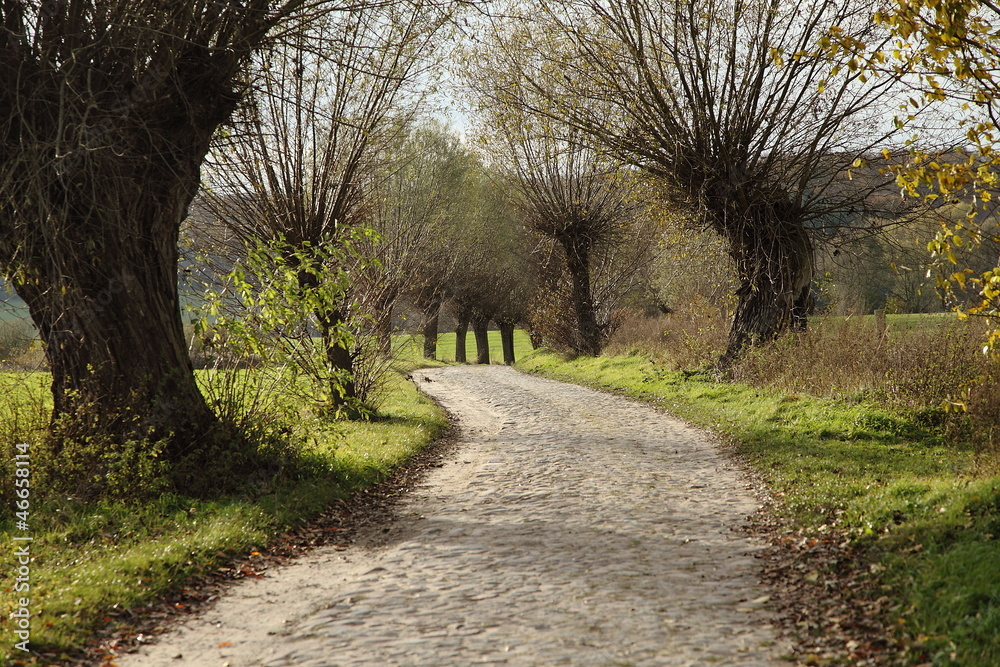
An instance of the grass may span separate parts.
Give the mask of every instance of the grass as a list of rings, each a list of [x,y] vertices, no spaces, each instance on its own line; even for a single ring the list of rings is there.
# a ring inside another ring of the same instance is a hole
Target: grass
[[[8,513],[0,524],[0,539],[5,544],[0,558],[9,565],[0,569],[0,604],[6,612],[0,619],[0,653],[9,661],[27,659],[13,647],[18,640],[8,613],[16,608],[18,598],[29,595],[32,617],[29,661],[45,664],[62,664],[84,644],[111,609],[139,607],[234,555],[246,555],[287,529],[308,520],[340,498],[385,478],[394,468],[438,437],[448,423],[441,412],[398,373],[391,373],[378,420],[367,422],[324,422],[309,420],[297,425],[310,445],[304,453],[310,473],[298,479],[287,480],[264,495],[205,501],[170,494],[143,505],[116,503],[81,504],[67,498],[30,507],[30,592],[14,591],[15,535],[22,535]],[[51,403],[47,373],[0,373],[0,422],[5,425],[3,451],[11,450],[16,442],[36,442],[46,426]],[[397,339],[400,371],[441,363],[422,360],[422,338],[410,336]],[[454,360],[454,333],[439,336],[438,359]],[[491,354],[495,364],[502,358],[498,331],[490,332]],[[515,333],[516,354],[528,354],[531,346],[524,332]],[[0,483],[12,487],[13,467],[6,465]],[[475,358],[474,336],[469,334],[469,358]]]
[[[83,505],[66,499],[30,507],[31,562],[30,567],[31,659],[48,664],[62,664],[73,651],[80,648],[110,609],[137,607],[180,585],[188,577],[211,569],[224,558],[249,552],[328,507],[334,500],[383,479],[392,469],[434,440],[447,424],[441,412],[409,382],[394,373],[381,411],[382,419],[370,422],[332,423],[324,427],[317,423],[303,424],[310,432],[308,451],[309,473],[283,482],[262,496],[227,498],[210,502],[170,495],[142,505],[105,503]],[[20,401],[6,395],[4,420],[14,414],[43,415],[45,406],[30,407],[44,395],[45,375],[1,375],[0,380],[21,390]],[[8,612],[14,609],[16,599],[26,594],[14,591],[14,535],[21,535],[9,517],[0,526],[4,566],[0,571],[0,605]],[[16,638],[7,612],[0,620],[0,654],[10,659],[25,657],[14,649]],[[28,442],[29,429],[17,433],[18,440]]]
[[[889,314],[885,316],[887,325],[891,332],[898,332],[916,329],[924,329],[951,322],[955,320],[956,316],[953,312],[940,312],[938,313],[923,313]],[[838,316],[826,315],[821,315],[809,318],[811,325],[853,321],[872,325],[875,321],[875,315],[863,315]]]
[[[852,390],[841,396],[816,397],[795,389],[791,381],[781,387],[717,383],[704,373],[670,370],[641,353],[569,361],[543,352],[531,352],[526,334],[517,331],[516,351],[521,369],[635,396],[729,437],[779,499],[782,516],[808,533],[845,535],[867,553],[892,601],[889,620],[906,641],[906,660],[915,663],[970,665],[1000,664],[1000,488],[993,460],[974,447],[955,445],[940,429],[936,413],[869,401],[870,393]],[[31,509],[32,655],[55,665],[84,643],[109,609],[139,606],[234,554],[245,554],[325,508],[334,500],[383,478],[392,468],[434,439],[446,423],[439,411],[407,382],[394,374],[379,421],[299,425],[309,433],[309,474],[254,497],[236,497],[207,502],[171,495],[143,505],[54,503]],[[6,424],[4,448],[16,441],[30,442],[45,425],[47,375],[0,373],[0,422]],[[15,607],[13,527],[9,520],[1,525],[5,567],[0,568],[0,602],[8,612]],[[408,337],[399,340],[403,371],[422,365],[422,338]],[[0,654],[11,656],[15,639],[8,614],[0,619]],[[453,360],[454,334],[439,336],[438,359]],[[498,332],[490,332],[493,363],[501,359]],[[774,359],[761,358],[759,368],[772,368]],[[468,356],[474,359],[474,339],[470,334]],[[697,344],[696,329],[687,339]]]
[[[728,437],[778,498],[782,517],[815,535],[834,533],[847,536],[877,566],[883,591],[894,600],[886,620],[898,630],[905,646],[904,662],[944,665],[1000,665],[1000,480],[992,460],[984,459],[975,448],[950,442],[933,423],[925,423],[921,412],[896,409],[858,399],[819,398],[775,388],[716,382],[703,373],[666,370],[642,354],[568,360],[546,353],[535,353],[519,362],[523,370],[633,396],[665,408],[683,418]]]
[[[423,336],[419,335],[400,336],[397,354],[403,359],[414,360],[422,360]],[[456,335],[451,332],[439,334],[437,345],[437,359],[443,362],[455,362]],[[514,330],[514,351],[516,359],[520,359],[530,354],[533,350],[527,333],[522,330]],[[490,359],[493,364],[502,363],[503,357],[499,331],[488,331],[488,338],[490,345]],[[476,358],[476,352],[475,338],[470,330],[466,340],[467,359],[472,363]]]

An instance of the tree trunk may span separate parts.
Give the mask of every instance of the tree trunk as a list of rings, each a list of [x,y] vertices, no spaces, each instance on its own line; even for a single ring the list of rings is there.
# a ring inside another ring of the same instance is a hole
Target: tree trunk
[[[432,360],[436,360],[437,345],[438,337],[439,318],[442,299],[439,295],[434,295],[425,307],[423,311],[424,317],[423,334],[424,338],[423,353],[424,358]]]
[[[345,412],[347,417],[355,417],[363,408],[359,402],[360,397],[356,380],[356,359],[353,338],[348,328],[348,319],[343,305],[329,305],[318,306],[313,312],[318,325],[326,360],[327,388],[330,398],[329,410],[334,413]],[[299,264],[300,260],[293,256],[288,262],[298,268],[298,286],[302,292],[301,296],[306,298],[310,290],[317,290],[321,287],[322,260],[314,256],[307,260],[312,266],[305,267]],[[308,246],[298,246],[295,250],[303,251],[304,256]]]
[[[577,327],[577,339],[574,351],[581,355],[598,356],[601,350],[601,333],[597,322],[590,282],[590,244],[588,239],[571,236],[560,239],[566,255],[567,268],[570,274],[572,286],[572,301]]]
[[[515,363],[514,342],[514,324],[502,322],[498,324],[500,332],[502,351],[505,365],[512,365]]]
[[[760,344],[772,340],[789,327],[804,331],[811,302],[811,285],[814,268],[814,250],[807,231],[799,219],[785,220],[780,219],[738,223],[726,232],[731,254],[741,280],[737,293],[738,300],[729,336],[727,349],[718,364],[723,370],[732,364],[748,346]]]
[[[463,309],[457,314],[455,353],[455,361],[458,363],[467,363],[467,353],[466,349],[467,343],[467,335],[469,324],[471,319],[471,315],[467,310]]]
[[[537,350],[541,347],[543,343],[543,339],[533,326],[528,328],[527,332],[529,337],[529,340],[533,350]]]
[[[354,416],[354,412],[360,408],[358,389],[356,379],[355,357],[350,343],[339,331],[347,320],[343,312],[334,310],[318,318],[321,324],[321,333],[326,353],[327,362],[330,373],[330,385],[331,407],[333,411],[346,410],[349,416]]]
[[[473,318],[472,322],[477,348],[477,364],[491,364],[488,334],[488,325],[490,320],[489,316],[478,316]]]
[[[109,488],[109,465],[119,465],[119,477],[135,471],[128,467],[162,461],[178,492],[213,493],[237,484],[245,458],[223,456],[241,446],[222,426],[198,390],[183,333],[177,286],[179,229],[200,184],[200,168],[215,129],[231,115],[244,89],[239,73],[275,15],[257,9],[191,12],[188,24],[176,8],[122,13],[96,18],[82,3],[42,3],[37,26],[4,8],[9,36],[0,52],[5,74],[0,90],[0,107],[20,111],[0,115],[0,257],[3,273],[25,301],[42,338],[52,375],[53,410],[49,444],[61,465],[76,455],[87,468],[60,465],[52,474],[75,475],[91,487]],[[205,466],[231,465],[232,480],[222,479]]]
[[[32,283],[17,282],[15,288],[27,304],[32,317],[38,327],[52,375],[53,412],[52,423],[62,433],[75,438],[99,434],[139,439],[171,437],[170,459],[180,459],[219,425],[205,402],[195,382],[180,317],[175,280],[170,283],[135,264],[117,275],[111,272],[98,276],[99,271],[74,271],[63,265],[63,277],[81,288],[65,295]]]
[[[51,441],[55,456],[73,439],[101,470],[101,447],[132,442],[167,442],[158,459],[170,462],[177,488],[193,491],[204,480],[184,479],[189,472],[196,477],[202,463],[197,457],[208,452],[222,426],[199,392],[187,350],[179,305],[177,274],[179,228],[198,185],[199,152],[193,151],[185,172],[149,174],[133,173],[134,183],[117,179],[85,178],[93,198],[53,210],[65,215],[59,226],[61,236],[51,240],[29,239],[21,263],[28,269],[14,276],[12,283],[27,305],[40,334],[51,371],[53,403]],[[94,231],[107,218],[111,222]]]

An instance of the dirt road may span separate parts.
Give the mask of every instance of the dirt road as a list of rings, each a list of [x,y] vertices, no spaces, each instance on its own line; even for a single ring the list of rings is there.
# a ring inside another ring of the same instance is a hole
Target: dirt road
[[[401,506],[398,521],[372,530],[347,551],[317,550],[297,563],[236,587],[210,611],[136,654],[115,661],[122,667],[162,665],[418,665],[422,666],[509,665],[774,665],[785,651],[762,606],[768,594],[756,581],[753,553],[759,547],[736,530],[757,505],[736,468],[703,434],[649,407],[598,392],[524,375],[503,366],[467,366],[427,370],[414,375],[419,385],[457,417],[463,430],[461,448],[442,468],[435,469]]]

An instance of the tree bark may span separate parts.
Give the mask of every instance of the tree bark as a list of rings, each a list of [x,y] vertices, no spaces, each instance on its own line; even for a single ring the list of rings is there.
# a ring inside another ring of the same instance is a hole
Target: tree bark
[[[591,289],[590,268],[590,244],[588,239],[572,236],[564,236],[559,239],[566,254],[567,268],[570,274],[572,287],[572,301],[577,327],[577,343],[574,351],[581,355],[596,356],[600,354],[602,345],[600,328],[597,322]]]
[[[475,316],[472,321],[473,329],[477,347],[477,364],[491,364],[488,332],[489,316]]]
[[[119,441],[170,439],[165,458],[176,462],[188,456],[221,427],[196,385],[182,325],[177,285],[178,229],[197,187],[197,165],[202,156],[193,150],[185,179],[182,174],[138,177],[143,196],[129,202],[134,191],[115,181],[103,183],[97,177],[87,185],[103,193],[74,211],[80,218],[77,224],[66,224],[60,245],[92,250],[53,256],[40,249],[26,258],[31,271],[15,276],[13,283],[39,329],[52,376],[54,446],[58,453],[60,437],[84,439],[97,435]],[[88,233],[88,221],[105,216],[118,218],[99,235],[97,243]]]
[[[355,373],[355,357],[349,343],[338,331],[347,321],[345,314],[338,309],[322,315],[319,319],[321,326],[321,334],[326,352],[327,362],[330,373],[330,385],[331,407],[334,412],[343,409],[348,410],[348,416],[353,416],[353,411],[359,408],[358,401],[359,397]]]
[[[784,219],[775,217],[766,221],[745,221],[726,230],[731,256],[735,262],[741,282],[736,294],[738,299],[726,350],[718,364],[723,370],[731,365],[747,347],[770,341],[788,328],[805,329],[811,301],[811,285],[814,268],[814,250],[807,231],[799,218]]]
[[[500,331],[502,351],[505,365],[512,365],[516,362],[514,348],[514,323],[501,322],[498,326]]]
[[[440,310],[442,302],[442,298],[438,295],[434,295],[423,310],[424,319],[423,332],[424,339],[423,350],[423,355],[425,359],[436,360]]]
[[[458,363],[467,363],[467,334],[471,318],[471,314],[466,310],[462,308],[457,315],[455,353],[455,361]]]

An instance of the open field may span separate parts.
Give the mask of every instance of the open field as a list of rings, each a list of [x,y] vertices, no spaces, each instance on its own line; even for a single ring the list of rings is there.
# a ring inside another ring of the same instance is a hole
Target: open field
[[[397,354],[403,359],[415,361],[421,361],[423,347],[423,335],[408,335],[397,337]],[[455,356],[455,341],[456,337],[453,332],[439,333],[437,348],[437,359],[446,362],[454,362]],[[522,330],[516,330],[514,336],[514,346],[515,358],[519,359],[529,354],[532,350],[531,344],[527,334]],[[498,331],[489,331],[490,351],[491,364],[502,363],[503,358],[500,340],[500,335]],[[475,338],[471,332],[467,336],[466,344],[467,360],[474,361],[476,357]]]
[[[917,329],[926,329],[948,324],[956,320],[957,316],[951,312],[935,313],[887,314],[885,318],[889,333],[911,331]],[[820,325],[831,326],[841,323],[853,322],[868,325],[875,325],[875,315],[857,315],[843,316],[821,315],[808,318],[811,326]]]

